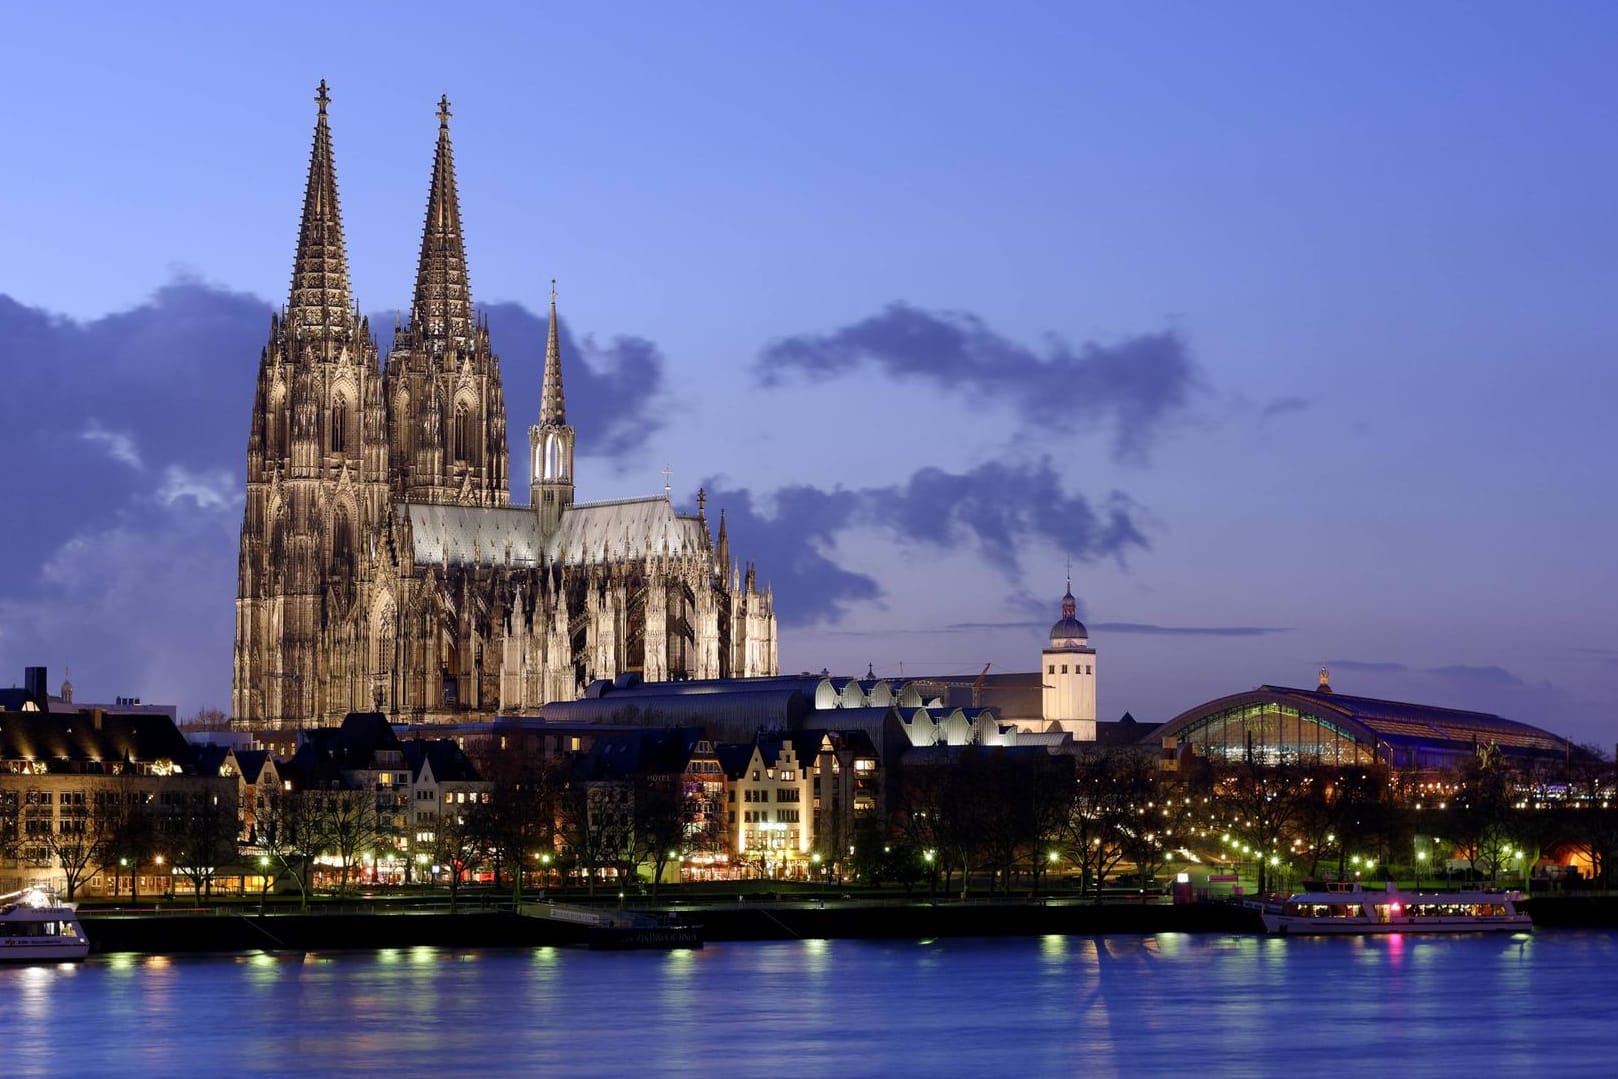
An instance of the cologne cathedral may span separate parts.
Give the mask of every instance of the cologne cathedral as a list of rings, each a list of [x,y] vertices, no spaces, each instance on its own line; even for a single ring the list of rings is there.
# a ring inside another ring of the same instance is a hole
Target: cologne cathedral
[[[648,681],[776,675],[777,639],[772,593],[757,586],[754,568],[732,563],[723,512],[713,539],[700,491],[695,516],[677,512],[668,496],[593,503],[574,502],[575,429],[567,423],[554,287],[537,419],[529,429],[531,476],[529,506],[510,505],[506,415],[499,361],[470,293],[452,154],[447,100],[439,101],[437,141],[413,299],[385,360],[350,291],[327,109],[329,94],[322,82],[289,302],[272,320],[259,367],[247,452],[246,500],[241,534],[233,680],[233,716],[247,728],[288,728],[337,722],[349,711],[378,709],[418,722],[465,720],[472,714],[535,712],[543,703],[579,698],[593,681],[632,672]]]

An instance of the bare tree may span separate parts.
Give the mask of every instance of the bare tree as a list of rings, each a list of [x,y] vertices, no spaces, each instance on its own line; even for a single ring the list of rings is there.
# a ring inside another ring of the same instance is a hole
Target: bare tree
[[[260,855],[268,859],[293,880],[299,890],[301,909],[307,909],[311,886],[311,871],[316,859],[330,847],[328,820],[322,801],[327,792],[272,789],[261,793],[249,845]]]
[[[0,787],[0,861],[10,861],[19,857],[22,846],[21,792],[15,789]]]
[[[451,913],[457,910],[460,887],[470,874],[488,862],[491,805],[463,805],[442,806],[435,826],[433,857],[435,862],[447,871]]]
[[[179,810],[174,821],[174,865],[192,883],[194,895],[200,898],[205,894],[211,898],[213,882],[219,867],[239,860],[238,835],[238,818],[233,791],[227,794],[214,787],[203,787],[187,792],[185,805]]]
[[[382,837],[375,801],[372,792],[364,790],[336,790],[323,792],[317,802],[325,820],[325,835],[330,845],[330,852],[338,859],[340,874],[339,893],[346,893],[352,872],[364,853],[376,846]]]
[[[649,863],[651,868],[651,892],[655,896],[665,869],[673,860],[684,855],[687,835],[686,805],[679,776],[642,774],[633,777],[629,785],[631,825],[631,840],[636,864]]]
[[[609,839],[610,830],[606,817],[592,805],[592,785],[574,770],[560,785],[557,791],[557,825],[564,858],[583,874],[590,894],[594,895],[600,868],[612,860],[613,849]]]
[[[153,793],[123,779],[111,789],[103,792],[109,800],[107,810],[114,818],[104,847],[106,867],[121,874],[126,868],[129,874],[130,903],[138,902],[138,879],[140,866],[151,858],[157,847],[157,829],[152,810]],[[115,896],[118,889],[115,881]]]
[[[51,829],[48,815],[42,818],[46,826],[34,834],[64,874],[67,901],[71,902],[79,888],[99,873],[106,843],[114,823],[111,815],[89,797],[90,792],[81,789],[59,791],[55,827]],[[51,792],[30,790],[27,795],[35,795],[35,804],[50,805]]]
[[[1156,764],[1143,753],[1131,752],[1109,755],[1092,750],[1080,754],[1064,848],[1081,873],[1081,892],[1089,890],[1098,903],[1105,880],[1129,852],[1131,833],[1140,820],[1136,809],[1152,801],[1156,782]]]
[[[536,756],[489,747],[477,755],[475,763],[478,773],[489,785],[487,806],[476,817],[480,827],[484,828],[487,849],[495,864],[497,877],[502,866],[510,872],[513,902],[520,902],[525,872],[533,868],[534,857],[554,851],[557,808],[557,771]]]

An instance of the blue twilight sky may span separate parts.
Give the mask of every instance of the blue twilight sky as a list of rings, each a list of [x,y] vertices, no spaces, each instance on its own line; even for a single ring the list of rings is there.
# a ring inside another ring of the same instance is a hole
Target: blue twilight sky
[[[10,150],[0,176],[7,225],[0,246],[0,434],[7,526],[0,530],[0,682],[34,663],[71,668],[80,699],[132,694],[182,707],[228,706],[236,548],[251,381],[272,308],[285,302],[320,78],[332,84],[331,116],[354,291],[383,333],[411,290],[441,93],[449,94],[472,282],[502,354],[514,447],[535,415],[547,281],[559,278],[571,417],[581,430],[581,500],[654,493],[671,465],[675,500],[690,508],[700,483],[777,594],[784,668],[884,674],[1032,670],[1073,558],[1073,585],[1100,653],[1101,716],[1163,720],[1200,701],[1262,683],[1309,684],[1324,663],[1339,690],[1502,712],[1610,748],[1618,737],[1618,566],[1613,557],[1618,248],[1618,8],[1599,3],[1470,4],[1247,4],[359,5],[166,5],[163,17],[121,6],[29,5],[7,13]]]

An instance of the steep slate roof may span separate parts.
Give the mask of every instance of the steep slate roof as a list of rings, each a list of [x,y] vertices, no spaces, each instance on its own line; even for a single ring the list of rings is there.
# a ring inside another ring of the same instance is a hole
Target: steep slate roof
[[[259,750],[237,750],[234,755],[244,781],[251,785],[256,785],[259,781],[264,769],[264,765],[269,759],[269,751]]]
[[[385,714],[380,712],[354,712],[347,715],[337,733],[333,753],[336,762],[340,768],[363,769],[372,766],[378,753],[385,751],[401,751],[402,747]]]
[[[698,742],[703,736],[702,729],[694,727],[659,728],[616,734],[597,740],[591,748],[587,769],[594,779],[624,779],[636,775],[672,775],[682,773],[686,768]]]
[[[340,781],[342,771],[366,770],[376,766],[376,754],[386,751],[404,751],[384,712],[356,712],[348,714],[340,728],[317,728],[301,732],[302,741],[289,764],[298,784],[305,787],[329,786]]]
[[[143,764],[167,759],[186,773],[195,773],[195,752],[168,715],[145,713],[102,713],[98,726],[94,713],[20,712],[0,712],[0,760],[30,760],[69,765],[130,761]]]
[[[1117,722],[1098,722],[1096,726],[1096,743],[1103,747],[1111,748],[1135,746],[1143,744],[1161,728],[1163,724],[1139,722],[1127,711]],[[1154,736],[1151,741],[1155,746],[1157,742]]]
[[[714,754],[727,778],[735,781],[745,775],[752,761],[755,748],[755,743],[722,743],[714,745]]]
[[[398,503],[395,511],[409,519],[415,564],[484,564],[535,567],[543,563],[581,564],[590,561],[620,561],[642,557],[648,552],[672,555],[706,554],[709,548],[702,520],[677,514],[666,497],[656,497],[570,505],[563,513],[559,530],[549,538],[541,535],[538,518],[531,507],[484,507],[441,504]]]
[[[424,766],[430,765],[435,782],[478,782],[481,778],[472,763],[458,744],[453,739],[431,739],[413,738],[400,743],[404,758],[415,780],[420,781]]]
[[[230,748],[209,743],[195,748],[195,761],[198,774],[208,776],[218,776],[230,752]]]

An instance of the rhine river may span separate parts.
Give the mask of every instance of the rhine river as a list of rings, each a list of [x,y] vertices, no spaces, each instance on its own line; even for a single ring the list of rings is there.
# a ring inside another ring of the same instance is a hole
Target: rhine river
[[[1303,1074],[1454,1075],[1611,1074],[1618,1049],[1618,933],[1546,931],[1531,935],[1286,939],[1179,935],[712,944],[700,952],[595,953],[563,949],[460,951],[438,949],[208,957],[104,956],[79,964],[0,969],[0,1074],[14,1076],[383,1074],[402,1075],[758,1076]]]

